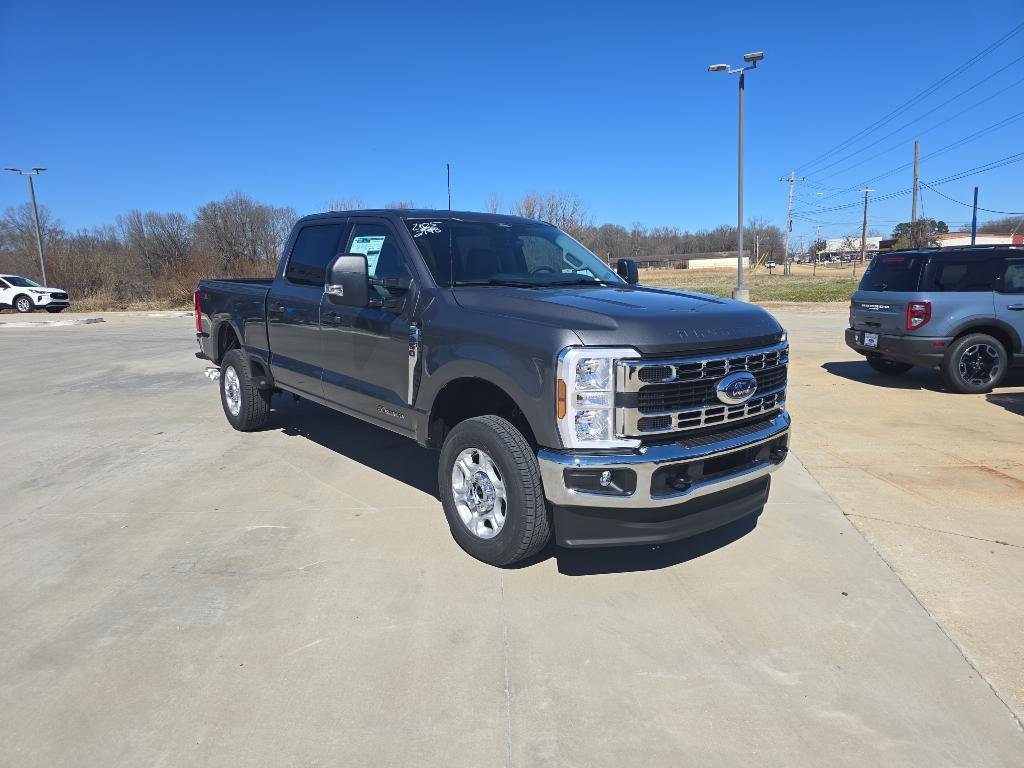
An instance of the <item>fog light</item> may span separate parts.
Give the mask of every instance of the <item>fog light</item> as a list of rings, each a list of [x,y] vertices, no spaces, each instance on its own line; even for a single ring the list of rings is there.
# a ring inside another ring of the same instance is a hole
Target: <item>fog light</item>
[[[604,470],[601,474],[599,478],[599,484],[603,487],[607,487],[611,484],[612,480],[612,474],[609,470]]]

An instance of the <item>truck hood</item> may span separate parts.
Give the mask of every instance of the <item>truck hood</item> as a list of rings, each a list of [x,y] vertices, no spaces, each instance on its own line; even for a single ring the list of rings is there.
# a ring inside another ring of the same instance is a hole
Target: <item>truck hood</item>
[[[643,287],[611,287],[527,288],[489,286],[485,287],[461,287],[453,289],[456,301],[465,308],[518,320],[573,330],[586,346],[630,346],[645,354],[656,355],[761,346],[777,342],[783,329],[777,321],[763,309],[744,303],[709,295]]]

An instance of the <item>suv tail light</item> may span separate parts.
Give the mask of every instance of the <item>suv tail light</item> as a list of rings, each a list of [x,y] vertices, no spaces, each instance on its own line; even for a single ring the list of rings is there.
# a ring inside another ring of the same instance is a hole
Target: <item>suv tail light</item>
[[[906,330],[915,330],[924,326],[931,319],[931,302],[912,302],[908,303],[906,317]]]
[[[202,296],[199,290],[195,290],[194,295],[195,325],[197,334],[201,334],[203,330],[202,328],[201,307],[201,298]]]

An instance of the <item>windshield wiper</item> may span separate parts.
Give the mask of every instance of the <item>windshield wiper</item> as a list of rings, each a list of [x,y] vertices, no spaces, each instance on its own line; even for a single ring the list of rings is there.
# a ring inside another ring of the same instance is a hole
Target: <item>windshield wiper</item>
[[[539,283],[524,281],[496,279],[490,279],[488,280],[466,281],[455,281],[450,285],[453,287],[468,287],[491,286],[524,287],[530,288],[535,287],[542,287],[548,283]]]
[[[577,278],[572,280],[554,281],[543,285],[558,286],[596,285],[599,286],[620,286],[620,283],[592,278]]]

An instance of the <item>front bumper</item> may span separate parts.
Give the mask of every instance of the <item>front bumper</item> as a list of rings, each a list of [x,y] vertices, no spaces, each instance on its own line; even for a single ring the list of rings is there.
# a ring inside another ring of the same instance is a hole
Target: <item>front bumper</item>
[[[581,454],[542,450],[537,454],[546,497],[555,509],[555,530],[559,543],[568,546],[599,546],[634,543],[656,543],[669,541],[713,528],[761,508],[766,498],[770,474],[780,467],[788,451],[790,417],[784,410],[755,429],[736,428],[708,438],[682,438],[674,443],[651,446],[629,454]],[[593,479],[607,469],[614,479],[604,490]]]
[[[864,355],[872,353],[878,354],[887,359],[922,367],[936,367],[941,364],[947,347],[952,342],[952,337],[921,337],[906,335],[902,336],[878,334],[878,347],[868,347],[863,344],[863,334],[872,332],[847,327],[845,334],[845,341],[850,348]]]

